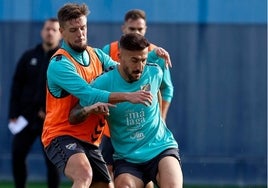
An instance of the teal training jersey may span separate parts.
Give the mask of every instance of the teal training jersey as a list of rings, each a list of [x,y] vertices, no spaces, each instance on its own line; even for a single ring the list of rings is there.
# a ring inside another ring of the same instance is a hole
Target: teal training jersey
[[[127,82],[123,79],[118,71],[117,65],[115,69],[108,72],[97,78],[92,84],[93,87],[106,90],[110,92],[134,92],[143,89],[150,90],[154,97],[153,102],[149,107],[141,104],[133,104],[128,102],[118,103],[115,108],[110,108],[110,114],[107,118],[110,130],[111,140],[115,150],[114,159],[124,159],[133,163],[139,163],[148,161],[163,151],[169,148],[177,148],[178,146],[171,132],[167,127],[161,117],[157,96],[162,80],[163,73],[158,65],[148,63],[145,67],[141,77],[139,80],[131,83]]]
[[[68,58],[63,55],[60,60],[57,60],[57,57],[55,57],[50,61],[47,72],[47,85],[51,93],[56,97],[61,97],[64,92],[69,93],[80,99],[80,104],[83,106],[91,105],[97,102],[108,102],[108,100],[110,93],[106,91],[102,91],[91,87],[91,85],[84,80],[78,73],[74,64],[70,62]],[[81,52],[77,52],[73,50],[63,41],[61,48],[62,48],[69,52],[72,57],[78,62],[82,65],[87,66],[90,64],[89,59],[89,55],[87,51]],[[113,60],[100,49],[94,48],[94,50],[103,64],[103,68],[107,68],[116,64]]]
[[[148,62],[154,63],[158,64],[161,68],[163,72],[163,77],[162,82],[160,87],[160,91],[162,96],[162,98],[164,101],[171,102],[173,97],[174,90],[174,86],[173,85],[169,68],[167,67],[166,66],[164,62],[160,60],[159,59],[157,56],[151,56],[151,58],[148,58]],[[104,52],[109,55],[110,53],[110,44],[107,44],[102,48],[103,52]]]

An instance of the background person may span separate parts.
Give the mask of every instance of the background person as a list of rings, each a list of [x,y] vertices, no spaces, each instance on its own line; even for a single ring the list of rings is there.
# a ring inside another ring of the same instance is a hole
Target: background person
[[[61,37],[59,30],[59,24],[57,19],[52,18],[45,21],[41,31],[42,43],[38,44],[35,48],[26,51],[19,60],[13,77],[10,95],[9,116],[10,123],[16,123],[19,116],[23,116],[28,121],[28,125],[18,133],[14,135],[12,143],[12,169],[15,187],[18,188],[26,188],[27,172],[26,158],[29,153],[32,146],[37,138],[40,138],[42,131],[45,114],[45,103],[46,73],[50,57],[55,53],[58,48]],[[47,170],[47,182],[49,188],[58,188],[60,180],[57,168],[52,164],[44,154]]]

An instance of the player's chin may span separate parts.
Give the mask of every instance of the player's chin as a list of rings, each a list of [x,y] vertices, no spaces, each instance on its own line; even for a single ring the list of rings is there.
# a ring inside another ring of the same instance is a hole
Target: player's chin
[[[80,52],[84,52],[82,51],[86,50],[87,45],[83,43],[77,44],[76,42],[76,45],[73,45],[71,46],[75,51]]]
[[[142,74],[134,74],[132,77],[132,81],[136,81],[140,79],[141,75]]]

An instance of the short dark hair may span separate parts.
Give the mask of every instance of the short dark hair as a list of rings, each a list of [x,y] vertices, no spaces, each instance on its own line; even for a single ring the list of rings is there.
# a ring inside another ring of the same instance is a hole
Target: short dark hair
[[[75,3],[66,3],[58,12],[58,17],[59,23],[61,27],[63,26],[65,22],[74,19],[76,19],[82,16],[87,16],[90,12],[86,4],[84,4],[84,3],[80,5]]]
[[[146,15],[144,11],[139,9],[131,9],[133,10],[129,10],[125,15],[125,16],[124,20],[126,21],[130,19],[135,20],[136,20],[140,18],[144,19],[146,22]]]
[[[148,40],[143,36],[139,34],[135,33],[128,33],[130,34],[125,34],[121,36],[119,43],[120,48],[132,51],[138,51],[143,50],[148,47],[149,47],[150,44]]]
[[[47,19],[44,21],[57,22],[58,22],[58,19],[54,17],[52,17]]]

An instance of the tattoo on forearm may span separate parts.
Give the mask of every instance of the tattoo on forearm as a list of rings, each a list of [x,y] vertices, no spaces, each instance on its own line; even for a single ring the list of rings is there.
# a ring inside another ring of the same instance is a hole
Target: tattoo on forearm
[[[73,124],[77,124],[83,122],[89,115],[90,114],[88,110],[87,112],[85,108],[76,108],[72,110],[70,118],[70,122]]]
[[[80,120],[84,120],[88,117],[89,113],[90,112],[88,112],[83,108],[79,111],[78,109],[77,115],[77,119]]]

